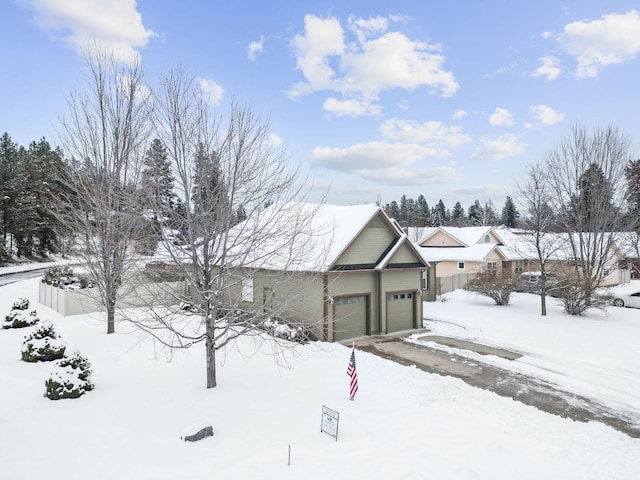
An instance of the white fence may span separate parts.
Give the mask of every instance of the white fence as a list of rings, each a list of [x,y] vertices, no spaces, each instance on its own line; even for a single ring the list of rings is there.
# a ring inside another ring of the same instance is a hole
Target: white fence
[[[66,290],[41,282],[39,289],[39,303],[53,309],[64,316],[103,311],[99,296],[98,288],[88,288],[76,290]],[[156,306],[163,305],[171,305],[179,302],[178,294],[183,294],[185,290],[185,282],[144,283],[139,284],[125,292],[118,302],[119,308],[131,308],[152,305]]]

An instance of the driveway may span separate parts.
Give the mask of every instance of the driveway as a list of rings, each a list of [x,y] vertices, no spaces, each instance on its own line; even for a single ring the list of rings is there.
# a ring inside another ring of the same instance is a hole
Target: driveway
[[[423,329],[387,335],[362,337],[342,342],[349,347],[354,341],[356,348],[396,362],[405,365],[414,365],[425,372],[458,378],[472,386],[482,388],[503,396],[511,398],[549,413],[583,422],[597,421],[605,424],[634,438],[640,438],[640,425],[637,419],[629,418],[622,412],[618,412],[591,399],[560,390],[557,386],[534,377],[525,375],[422,344],[405,341],[404,337],[414,333],[427,332]],[[433,335],[427,335],[428,342],[477,353],[482,356],[493,355],[512,361],[521,357],[518,353],[461,340]]]

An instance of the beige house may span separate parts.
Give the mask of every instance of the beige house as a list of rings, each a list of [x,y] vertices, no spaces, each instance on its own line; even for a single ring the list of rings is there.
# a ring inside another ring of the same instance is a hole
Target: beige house
[[[435,299],[432,272],[416,247],[398,225],[376,205],[345,206],[301,204],[294,209],[297,213],[309,211],[314,220],[304,227],[314,229],[315,233],[301,232],[300,239],[292,242],[291,248],[297,252],[304,252],[304,256],[293,261],[289,254],[282,255],[283,263],[280,267],[272,256],[268,262],[244,262],[242,268],[231,269],[224,280],[229,286],[231,304],[250,310],[274,311],[283,320],[308,325],[320,340],[337,341],[372,334],[383,334],[422,327],[423,301]],[[255,259],[263,258],[259,251],[254,254]]]
[[[500,271],[507,266],[509,260],[500,247],[504,243],[492,227],[445,227],[423,228],[414,231],[410,228],[409,235],[415,238],[419,238],[416,242],[425,261],[435,266],[436,274],[436,290],[439,295],[462,287],[477,274],[484,271]]]

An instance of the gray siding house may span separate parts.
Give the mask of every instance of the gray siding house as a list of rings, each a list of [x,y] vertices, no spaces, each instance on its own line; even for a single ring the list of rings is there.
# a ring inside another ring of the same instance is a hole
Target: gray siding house
[[[316,232],[301,232],[299,240],[313,238],[312,242],[297,246],[292,242],[292,249],[305,253],[304,258],[294,260],[288,255],[282,255],[287,259],[280,268],[274,261],[259,263],[245,262],[240,268],[228,269],[225,281],[232,305],[238,305],[245,309],[273,311],[285,321],[303,323],[312,329],[319,339],[327,341],[339,341],[364,335],[383,334],[422,327],[423,301],[436,299],[431,268],[396,222],[392,220],[376,205],[345,206],[301,204],[294,210],[299,213],[308,210],[314,219],[304,228],[317,228]],[[263,258],[259,251],[254,258]]]

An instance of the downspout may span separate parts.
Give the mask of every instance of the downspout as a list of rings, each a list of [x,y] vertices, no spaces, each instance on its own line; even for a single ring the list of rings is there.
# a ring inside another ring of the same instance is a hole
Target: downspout
[[[329,312],[329,306],[328,283],[328,275],[326,272],[323,276],[323,316],[322,333],[322,337],[323,341],[328,341],[328,334]]]
[[[386,300],[386,297],[383,296],[382,287],[382,270],[376,270],[377,295],[377,302],[376,306],[378,322],[378,334],[383,333],[382,324],[382,302]],[[386,321],[385,323],[385,331],[386,329]]]

